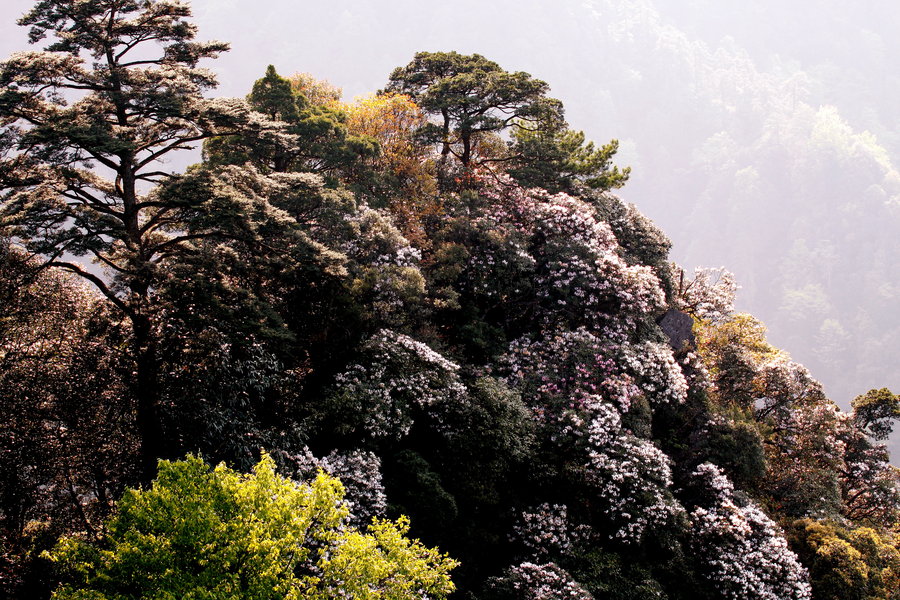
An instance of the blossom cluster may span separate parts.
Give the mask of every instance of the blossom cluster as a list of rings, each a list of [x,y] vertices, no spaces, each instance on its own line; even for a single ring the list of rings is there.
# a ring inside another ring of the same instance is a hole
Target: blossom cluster
[[[548,332],[536,339],[525,337],[511,343],[507,352],[499,361],[500,369],[507,374],[507,383],[523,392],[527,396],[566,396],[574,398],[584,395],[599,395],[618,407],[622,413],[628,412],[635,397],[642,394],[653,403],[683,402],[687,395],[688,383],[669,346],[661,343],[645,342],[636,345],[611,335],[600,337],[584,328],[573,331]]]
[[[626,344],[621,346],[620,354],[622,362],[627,365],[628,371],[634,375],[639,386],[647,398],[657,403],[681,403],[687,398],[688,383],[680,366],[674,357],[670,345],[654,342],[644,342],[637,345]]]
[[[828,404],[820,383],[814,379],[806,367],[791,360],[787,354],[779,352],[766,357],[765,361],[760,364],[753,382],[755,394],[757,398],[757,415],[766,416],[776,413],[786,413],[805,405]]]
[[[419,269],[421,253],[408,242],[386,217],[374,210],[364,207],[356,213],[344,218],[353,233],[339,247],[353,261],[350,269],[353,280],[352,288],[355,294],[364,298],[364,302],[381,322],[394,326],[402,322],[409,306],[419,300],[424,294],[424,278]]]
[[[522,241],[519,247],[527,248],[534,261],[534,288],[537,299],[542,305],[542,317],[547,325],[558,323],[581,324],[597,327],[614,322],[633,325],[642,316],[659,310],[664,304],[664,296],[658,279],[650,267],[627,264],[620,255],[618,242],[609,226],[597,218],[591,206],[585,202],[563,193],[551,195],[541,190],[529,190],[502,181],[493,183],[483,182],[481,194],[492,201],[489,211],[479,218],[490,228]]]
[[[362,427],[367,435],[377,438],[401,439],[409,433],[417,410],[428,418],[431,425],[440,431],[446,428],[446,416],[467,400],[467,391],[458,374],[459,367],[426,345],[405,335],[382,329],[362,345],[361,360],[350,365],[337,377],[334,393],[346,410],[362,419]]]
[[[538,564],[530,562],[524,562],[507,570],[504,576],[500,578],[494,578],[490,583],[490,587],[507,592],[502,596],[521,600],[593,600],[593,596],[586,590],[567,572],[554,563]]]
[[[509,385],[521,391],[535,403],[540,403],[539,398],[561,396],[576,398],[585,395],[600,395],[617,405],[625,413],[630,407],[632,398],[640,392],[629,375],[621,372],[615,360],[616,346],[607,340],[603,340],[583,327],[573,331],[563,331],[549,332],[536,339],[525,337],[512,342],[507,352],[499,361],[499,369],[507,374],[506,380]]]
[[[605,513],[619,527],[613,536],[628,543],[639,541],[647,531],[664,525],[672,520],[684,510],[671,494],[672,475],[668,457],[650,441],[636,436],[623,429],[620,416],[613,406],[603,403],[598,403],[594,406],[595,414],[589,426],[589,444],[587,470],[588,480],[598,491],[598,496],[603,499]]]
[[[508,300],[524,296],[533,279],[536,262],[525,246],[525,241],[520,235],[516,235],[485,220],[471,222],[473,229],[467,233],[469,237],[466,243],[467,253],[463,277],[459,280],[460,288],[473,294],[495,300]]]
[[[677,354],[676,359],[687,382],[689,388],[698,389],[709,389],[711,380],[709,372],[701,356],[696,352],[690,351]]]
[[[287,457],[296,480],[309,481],[313,480],[319,470],[324,471],[340,480],[345,490],[344,502],[349,510],[348,524],[355,527],[363,527],[369,524],[373,517],[384,517],[387,505],[387,500],[382,480],[381,460],[373,452],[358,450],[343,452],[335,450],[323,458],[316,458],[308,448],[304,448],[301,452]]]
[[[704,463],[693,474],[712,491],[713,506],[695,508],[690,515],[692,541],[696,554],[703,564],[705,575],[725,598],[737,600],[807,600],[812,597],[808,573],[791,550],[776,524],[757,506],[749,502],[740,506],[735,497],[732,484],[715,465]]]
[[[576,543],[590,535],[590,530],[586,526],[574,527],[570,523],[566,504],[543,504],[522,512],[513,528],[511,539],[520,543],[527,548],[531,556],[542,560],[552,556],[569,554]]]
[[[673,278],[678,284],[675,296],[675,302],[678,309],[689,313],[702,320],[713,322],[720,322],[728,318],[734,311],[735,294],[738,287],[733,274],[723,268],[705,268],[699,267],[695,269],[693,279],[685,282],[684,273],[681,269],[676,267],[677,272],[673,274]]]

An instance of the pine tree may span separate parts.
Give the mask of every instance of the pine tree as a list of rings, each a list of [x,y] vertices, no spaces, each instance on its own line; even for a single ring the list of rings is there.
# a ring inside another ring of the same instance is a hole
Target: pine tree
[[[244,102],[205,100],[203,92],[217,85],[213,74],[197,64],[228,49],[223,42],[194,42],[196,27],[189,22],[190,6],[178,0],[44,0],[18,21],[29,28],[32,44],[48,38],[46,50],[16,53],[0,65],[0,232],[42,260],[42,267],[70,271],[94,285],[131,326],[137,423],[144,480],[152,478],[157,457],[166,455],[159,414],[159,365],[155,297],[167,264],[180,255],[196,251],[195,244],[205,238],[223,235],[222,227],[208,219],[209,194],[158,193],[178,178],[165,170],[164,160],[214,134],[231,132],[250,114]],[[242,215],[232,214],[232,230],[238,229]],[[100,268],[91,268],[84,259],[92,259]]]

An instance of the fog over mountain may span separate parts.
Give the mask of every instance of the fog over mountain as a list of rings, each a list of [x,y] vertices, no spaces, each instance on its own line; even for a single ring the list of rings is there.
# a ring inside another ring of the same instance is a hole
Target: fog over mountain
[[[347,99],[383,88],[392,69],[408,62],[417,50],[448,50],[482,54],[509,70],[523,70],[550,83],[553,95],[563,101],[570,124],[598,142],[620,139],[619,164],[632,166],[632,177],[620,194],[657,222],[673,241],[672,259],[684,266],[726,266],[741,284],[737,308],[753,313],[769,326],[769,339],[811,370],[832,398],[846,409],[853,397],[877,386],[900,390],[900,146],[900,4],[876,0],[859,3],[801,0],[786,5],[772,1],[653,0],[513,1],[334,0],[328,3],[234,0],[194,0],[201,39],[229,40],[233,50],[209,66],[220,75],[220,95],[245,95],[271,62],[282,73],[309,72],[342,88]],[[0,10],[0,55],[25,48],[26,31],[12,24],[32,3],[28,0],[5,0]]]

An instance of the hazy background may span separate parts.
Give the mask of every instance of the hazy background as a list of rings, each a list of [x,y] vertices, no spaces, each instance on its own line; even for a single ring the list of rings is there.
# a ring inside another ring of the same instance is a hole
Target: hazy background
[[[768,325],[770,341],[807,366],[842,407],[873,386],[900,392],[900,24],[900,4],[894,0],[791,0],[542,0],[332,0],[328,2],[277,0],[194,0],[201,39],[229,40],[233,51],[208,65],[220,74],[220,95],[244,95],[270,62],[284,75],[305,71],[343,88],[347,99],[382,88],[393,68],[407,63],[418,50],[479,52],[509,70],[524,70],[552,85],[552,95],[563,100],[571,125],[601,143],[615,137],[621,141],[620,164],[633,166],[632,179],[620,194],[657,222],[674,242],[672,258],[687,268],[724,265],[735,273],[741,286],[737,308],[753,313]],[[28,0],[3,0],[0,9],[0,56],[25,47],[25,31],[13,23],[33,3]]]

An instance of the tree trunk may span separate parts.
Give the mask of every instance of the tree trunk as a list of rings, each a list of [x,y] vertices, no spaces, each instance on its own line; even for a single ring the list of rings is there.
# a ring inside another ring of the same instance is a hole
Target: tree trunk
[[[172,458],[167,456],[160,411],[159,366],[156,342],[152,334],[150,319],[143,314],[133,319],[135,352],[136,356],[136,375],[134,392],[137,404],[136,411],[136,423],[140,447],[138,452],[141,483],[147,484],[155,478],[158,458]]]
[[[442,149],[441,153],[442,157],[446,157],[451,153],[450,140],[450,118],[447,109],[442,109],[443,124],[442,129]]]
[[[460,158],[463,168],[467,170],[471,157],[471,132],[464,130],[461,133],[461,138],[463,145],[463,150]]]

